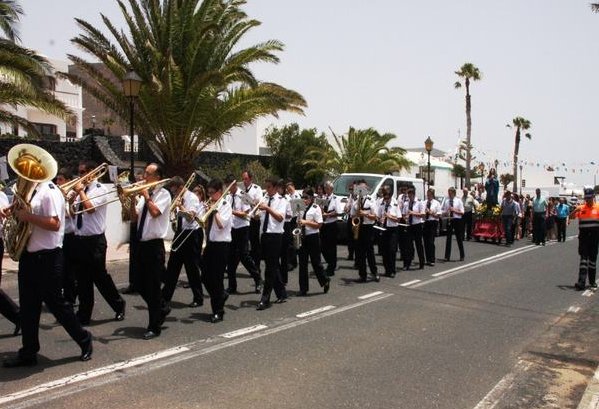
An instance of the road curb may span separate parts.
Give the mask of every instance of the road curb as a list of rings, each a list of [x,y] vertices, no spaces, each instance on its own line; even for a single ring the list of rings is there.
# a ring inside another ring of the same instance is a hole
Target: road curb
[[[599,365],[596,370],[592,379],[590,380],[588,385],[577,408],[578,409],[595,409],[599,408]]]

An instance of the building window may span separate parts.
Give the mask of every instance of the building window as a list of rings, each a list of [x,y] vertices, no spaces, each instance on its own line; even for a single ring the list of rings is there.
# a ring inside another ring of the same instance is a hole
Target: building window
[[[34,124],[35,127],[41,135],[56,135],[57,133],[57,126],[53,124],[35,123]]]

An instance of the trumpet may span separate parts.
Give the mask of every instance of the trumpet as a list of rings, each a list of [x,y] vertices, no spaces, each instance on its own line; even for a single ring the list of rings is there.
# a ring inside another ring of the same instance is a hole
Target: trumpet
[[[108,170],[108,163],[103,163],[89,172],[85,175],[75,178],[72,180],[61,185],[60,189],[64,196],[67,201],[70,194],[74,189],[76,185],[80,183],[85,186],[89,185],[93,180],[98,179],[104,175]]]
[[[260,199],[250,211],[250,212],[247,213],[246,218],[247,219],[252,219],[256,214],[261,203],[262,204],[266,198],[266,196]]]

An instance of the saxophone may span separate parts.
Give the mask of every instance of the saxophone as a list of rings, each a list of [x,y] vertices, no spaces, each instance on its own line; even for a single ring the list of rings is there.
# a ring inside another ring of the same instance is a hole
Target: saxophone
[[[7,163],[17,175],[18,179],[13,188],[14,196],[11,213],[6,219],[4,224],[3,237],[6,250],[12,260],[18,261],[27,244],[33,228],[29,223],[21,221],[14,215],[14,210],[23,209],[31,211],[30,203],[35,189],[39,183],[48,181],[55,177],[57,170],[57,164],[53,157],[45,150],[35,145],[27,144],[19,144],[10,149],[7,156]]]
[[[356,242],[359,238],[359,234],[360,226],[362,222],[362,217],[360,216],[356,216],[351,219],[352,226],[352,230],[353,238]],[[362,207],[362,194],[357,195],[357,214],[361,213]]]

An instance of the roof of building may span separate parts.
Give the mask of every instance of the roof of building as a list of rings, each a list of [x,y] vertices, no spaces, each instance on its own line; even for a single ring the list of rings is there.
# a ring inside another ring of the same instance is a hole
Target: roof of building
[[[431,157],[444,157],[446,154],[446,152],[440,150],[435,148],[434,147],[431,151]],[[424,153],[426,156],[427,152],[426,149],[423,147],[419,147],[421,148],[407,148],[405,149],[407,152],[411,152]]]
[[[428,157],[426,153],[414,151],[408,151],[405,155],[405,157],[416,165],[421,166],[426,166],[428,163]],[[431,151],[431,156],[430,160],[431,168],[448,169],[453,169],[453,165],[443,160],[441,160],[433,156]]]

